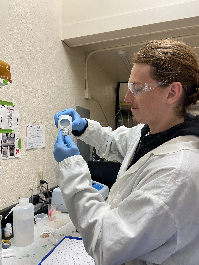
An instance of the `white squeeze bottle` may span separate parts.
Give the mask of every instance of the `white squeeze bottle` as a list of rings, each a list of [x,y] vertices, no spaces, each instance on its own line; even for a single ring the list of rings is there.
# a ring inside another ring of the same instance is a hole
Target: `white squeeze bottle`
[[[23,247],[32,244],[34,241],[34,207],[32,203],[29,203],[29,199],[27,198],[22,198],[20,199],[19,200],[19,204],[16,205],[13,209],[13,220],[14,240],[14,245],[18,247]]]

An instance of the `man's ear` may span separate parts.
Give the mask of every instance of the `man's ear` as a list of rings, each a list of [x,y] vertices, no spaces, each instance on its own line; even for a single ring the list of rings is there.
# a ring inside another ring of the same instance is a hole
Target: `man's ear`
[[[168,91],[167,100],[168,104],[172,104],[174,103],[181,97],[183,89],[182,86],[183,85],[179,82],[174,82],[168,87]]]

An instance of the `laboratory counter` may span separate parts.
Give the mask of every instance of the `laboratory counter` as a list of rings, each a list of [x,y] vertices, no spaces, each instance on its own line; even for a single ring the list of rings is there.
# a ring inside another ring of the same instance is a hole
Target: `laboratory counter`
[[[2,249],[2,258],[0,261],[0,265],[38,265],[41,261],[65,236],[80,237],[80,234],[76,230],[69,217],[68,216],[68,221],[62,226],[58,228],[52,227],[47,224],[36,224],[34,227],[34,241],[31,245],[24,247],[15,247],[13,243],[13,239],[14,238],[10,239],[11,245],[8,249]],[[45,232],[48,237],[45,237]]]

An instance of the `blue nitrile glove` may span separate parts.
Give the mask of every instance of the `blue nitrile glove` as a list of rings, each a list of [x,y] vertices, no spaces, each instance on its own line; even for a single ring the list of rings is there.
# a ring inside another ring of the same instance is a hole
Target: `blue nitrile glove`
[[[85,119],[81,118],[79,114],[72,108],[67,108],[69,109],[66,109],[55,114],[54,118],[55,122],[55,124],[58,128],[58,124],[59,116],[64,115],[68,115],[72,117],[72,129],[74,130],[78,130],[79,132],[83,131],[87,123],[87,121]]]
[[[76,155],[80,155],[79,149],[78,148],[73,141],[69,135],[67,135],[63,138],[62,134],[62,130],[60,130],[56,140],[55,142],[53,154],[54,154],[54,157],[57,162],[60,162],[65,159],[72,156]]]

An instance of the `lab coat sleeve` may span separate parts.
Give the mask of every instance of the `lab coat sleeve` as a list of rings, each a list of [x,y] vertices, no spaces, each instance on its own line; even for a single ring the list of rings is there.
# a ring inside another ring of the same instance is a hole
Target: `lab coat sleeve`
[[[96,189],[92,188],[92,182],[89,170],[87,164],[79,154],[78,156],[73,156],[68,158],[63,161],[56,167],[55,171],[57,182],[62,192],[63,197],[68,211],[71,219],[76,228],[81,234],[85,246],[88,253],[94,253],[97,240],[101,230],[102,220],[104,214],[110,209],[110,205],[106,204],[102,196]]]
[[[81,156],[73,156],[59,163],[55,171],[58,184],[61,189],[71,220],[82,236],[86,251],[94,258],[96,265],[119,265],[137,258],[157,248],[161,245],[166,244],[166,250],[167,254],[173,251],[174,246],[164,243],[175,234],[175,221],[166,204],[155,196],[145,192],[138,190],[132,193],[114,209],[111,209],[109,204],[105,203],[98,191],[92,188],[89,170],[86,163]]]
[[[111,160],[115,160],[119,162],[122,162],[132,141],[134,141],[140,137],[140,133],[141,129],[143,126],[143,124],[138,124],[140,125],[130,128],[126,128],[125,126],[121,126],[115,130],[113,131],[111,127],[102,127],[99,122],[94,121],[88,119],[88,127],[82,135],[83,136],[81,136],[77,138],[92,146],[96,148],[96,151],[98,155],[111,161]]]

